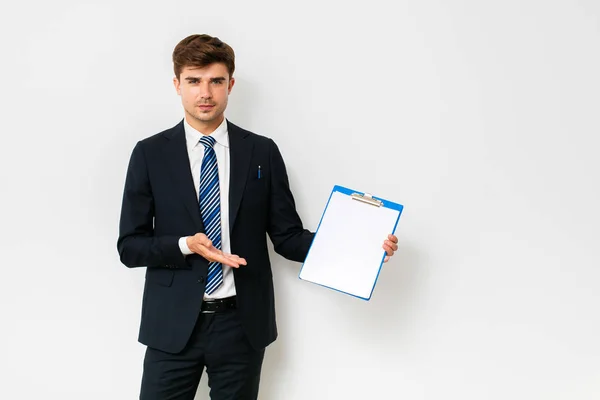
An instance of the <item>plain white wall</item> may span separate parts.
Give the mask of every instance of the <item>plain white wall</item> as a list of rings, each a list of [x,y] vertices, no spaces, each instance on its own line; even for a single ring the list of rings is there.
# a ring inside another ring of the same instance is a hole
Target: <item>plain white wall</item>
[[[385,268],[369,303],[297,280],[300,265],[273,256],[280,339],[267,349],[260,398],[269,400],[344,399],[600,399],[600,301],[599,210],[600,4],[596,0],[418,1],[369,1],[237,2],[36,1],[0,5],[0,106],[1,248],[3,277],[0,281],[0,399],[134,399],[138,394],[144,348],[137,340],[144,270],[128,270],[119,263],[115,245],[123,184],[129,155],[136,141],[176,124],[183,114],[172,85],[171,50],[180,39],[192,33],[213,33],[232,45],[237,52],[237,79],[227,115],[233,122],[274,139],[282,149],[301,216],[309,229],[315,230],[332,185],[341,184],[402,203],[406,206],[398,228],[400,251]],[[207,399],[206,378],[196,398]]]

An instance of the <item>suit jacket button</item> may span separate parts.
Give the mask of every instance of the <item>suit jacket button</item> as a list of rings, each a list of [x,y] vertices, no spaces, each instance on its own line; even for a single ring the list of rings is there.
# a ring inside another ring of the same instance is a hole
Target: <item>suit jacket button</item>
[[[204,281],[204,277],[201,276],[198,280],[197,283],[203,283]]]

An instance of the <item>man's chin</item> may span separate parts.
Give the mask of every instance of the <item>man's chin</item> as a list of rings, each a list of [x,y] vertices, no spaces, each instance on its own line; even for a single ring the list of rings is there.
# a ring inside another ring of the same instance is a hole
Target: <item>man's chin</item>
[[[193,116],[198,120],[204,122],[210,122],[216,119],[214,114],[211,112],[209,113],[197,113]]]

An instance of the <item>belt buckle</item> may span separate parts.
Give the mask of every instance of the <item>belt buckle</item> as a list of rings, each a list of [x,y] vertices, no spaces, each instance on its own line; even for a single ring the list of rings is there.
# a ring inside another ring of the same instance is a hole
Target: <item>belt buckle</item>
[[[207,307],[203,311],[201,308],[201,313],[212,314],[226,311],[230,309],[235,309],[235,298],[227,298],[223,299],[208,300],[204,301],[203,306]]]

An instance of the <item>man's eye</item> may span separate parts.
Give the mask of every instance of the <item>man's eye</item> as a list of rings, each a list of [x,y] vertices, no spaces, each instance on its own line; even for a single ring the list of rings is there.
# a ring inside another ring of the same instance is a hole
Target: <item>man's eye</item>
[[[223,81],[221,80],[215,80],[211,82],[214,84],[219,85],[223,83]]]
[[[194,79],[193,79],[189,80],[190,85],[191,84],[195,84],[198,83],[198,80]]]

